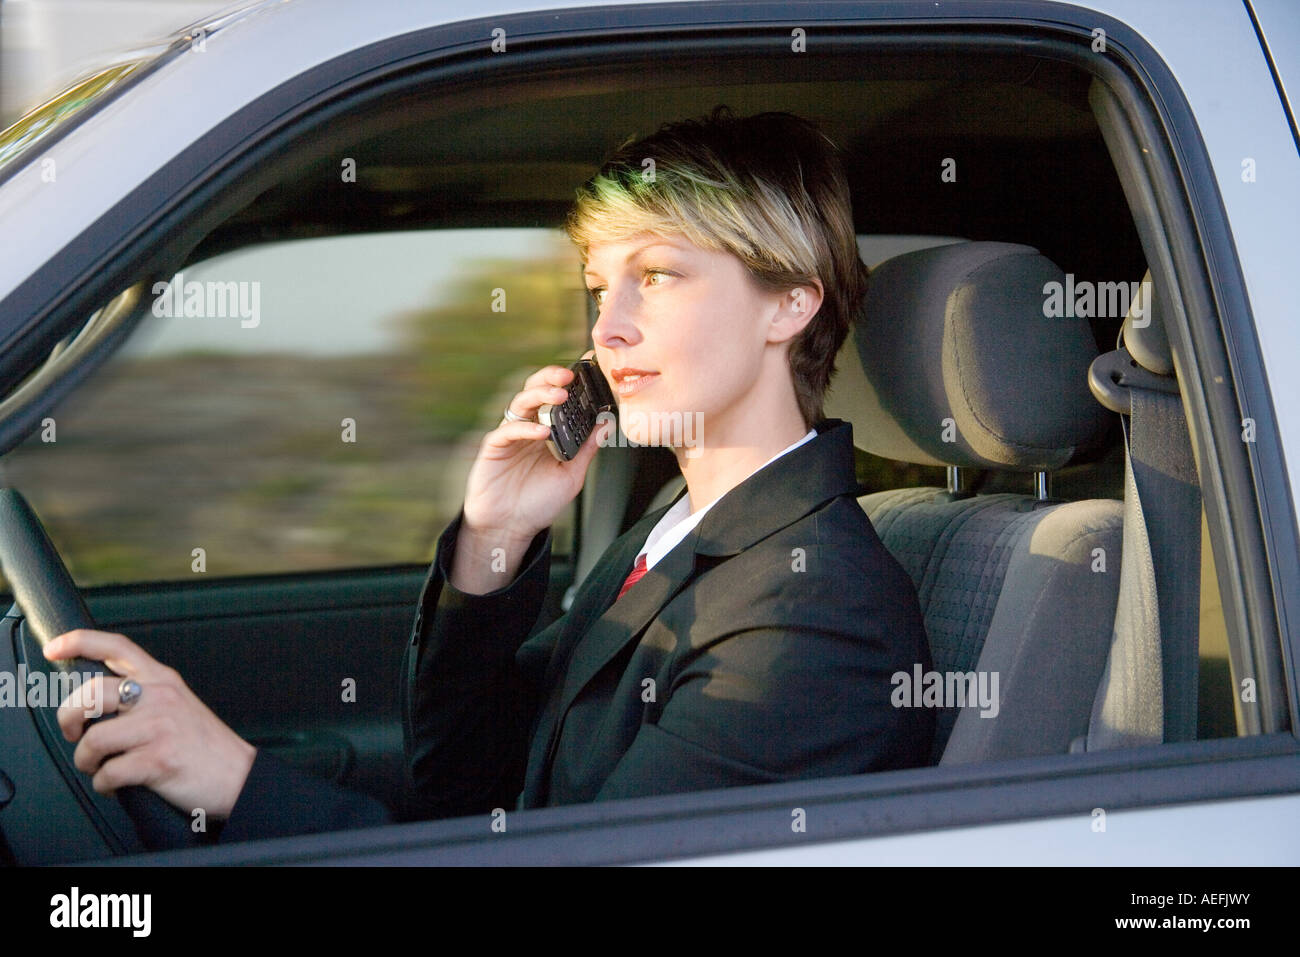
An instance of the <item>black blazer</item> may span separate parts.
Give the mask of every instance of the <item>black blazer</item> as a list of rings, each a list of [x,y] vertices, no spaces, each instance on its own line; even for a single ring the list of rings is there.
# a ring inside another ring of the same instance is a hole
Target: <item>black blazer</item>
[[[857,501],[851,424],[827,419],[815,438],[760,470],[720,499],[695,528],[618,601],[616,596],[648,534],[668,507],[649,514],[611,545],[577,592],[568,614],[531,636],[548,584],[550,532],[535,538],[513,583],[484,596],[466,595],[448,583],[448,567],[461,517],[443,533],[419,607],[408,655],[403,711],[408,767],[425,816],[448,816],[863,772],[927,764],[934,731],[934,711],[891,706],[892,673],[932,666],[913,582],[880,541]]]
[[[909,767],[927,764],[936,721],[933,710],[892,707],[890,675],[932,665],[913,582],[880,541],[857,502],[851,425],[827,419],[813,439],[760,470],[720,499],[696,527],[619,600],[614,600],[649,532],[668,508],[650,513],[611,545],[577,592],[569,612],[531,637],[549,584],[550,531],[534,539],[513,582],[485,596],[463,594],[447,581],[461,515],[441,534],[407,648],[401,693],[407,763],[420,816],[440,817]],[[311,780],[260,753],[220,841],[382,824],[388,817],[377,801]]]

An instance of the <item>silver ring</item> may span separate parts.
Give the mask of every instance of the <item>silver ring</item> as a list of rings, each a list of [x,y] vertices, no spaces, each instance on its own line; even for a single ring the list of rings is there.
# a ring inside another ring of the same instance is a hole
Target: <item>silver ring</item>
[[[536,420],[532,418],[523,417],[516,414],[507,406],[504,413],[504,420],[512,422],[535,422]]]
[[[142,693],[142,687],[134,679],[126,678],[119,685],[118,691],[119,699],[119,706],[125,706],[133,703],[141,697]]]

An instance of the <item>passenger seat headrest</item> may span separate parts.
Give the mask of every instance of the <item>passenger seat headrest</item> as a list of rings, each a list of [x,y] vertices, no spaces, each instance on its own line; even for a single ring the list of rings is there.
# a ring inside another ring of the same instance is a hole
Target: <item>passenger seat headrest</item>
[[[853,327],[837,359],[838,372],[826,397],[827,415],[852,421],[856,445],[873,454],[910,463],[1032,471],[1056,469],[1103,436],[1108,415],[1090,394],[1087,384],[1088,367],[1098,351],[1087,319],[1047,317],[1048,283],[1066,281],[1061,269],[1030,246],[994,242],[969,242],[915,251],[884,261],[872,274],[860,322]]]

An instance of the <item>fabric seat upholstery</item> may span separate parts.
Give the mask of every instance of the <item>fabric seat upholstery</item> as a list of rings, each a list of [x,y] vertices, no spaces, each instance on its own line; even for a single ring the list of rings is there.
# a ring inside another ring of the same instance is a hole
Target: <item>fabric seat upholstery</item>
[[[1030,247],[1000,243],[967,243],[907,253],[884,263],[873,273],[862,320],[838,358],[839,372],[827,400],[827,414],[852,421],[857,446],[876,455],[914,463],[1029,472],[1057,469],[1104,434],[1106,414],[1087,391],[1087,369],[1097,350],[1086,320],[1043,318],[1043,284],[1065,279],[1059,268]],[[908,572],[918,591],[936,673],[997,676],[997,706],[940,708],[931,760],[958,763],[1067,752],[1072,739],[1087,731],[1091,705],[1107,659],[1118,593],[1123,503],[1109,498],[1067,503],[1014,494],[954,495],[942,488],[906,488],[865,495],[859,500],[883,541]]]

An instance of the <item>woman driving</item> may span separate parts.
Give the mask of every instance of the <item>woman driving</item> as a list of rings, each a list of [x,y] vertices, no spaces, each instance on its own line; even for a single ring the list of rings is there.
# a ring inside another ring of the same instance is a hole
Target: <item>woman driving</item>
[[[484,436],[468,478],[463,510],[440,537],[406,653],[401,694],[408,773],[419,817],[440,817],[925,765],[933,736],[934,712],[890,705],[891,675],[931,661],[911,580],[884,548],[857,502],[851,425],[822,417],[823,397],[868,277],[857,251],[849,188],[835,148],[812,124],[784,112],[739,118],[721,106],[704,118],[673,123],[619,149],[580,191],[565,225],[583,260],[588,288],[599,309],[591,351],[615,396],[627,441],[671,446],[686,486],[674,502],[647,515],[608,548],[558,621],[538,627],[549,577],[550,525],[579,493],[598,446],[615,442],[610,422],[601,423],[570,462],[556,460],[538,409],[566,400],[573,373],[559,364],[536,371],[507,405],[502,423]],[[121,635],[78,630],[49,643],[47,658],[101,658],[124,678],[104,681],[103,708],[122,717],[86,728],[81,710],[64,704],[58,720],[99,792],[142,783],[184,810],[203,807],[209,820],[225,820],[220,841],[376,823],[384,818],[376,803],[298,774],[242,740],[191,692],[180,677]]]

